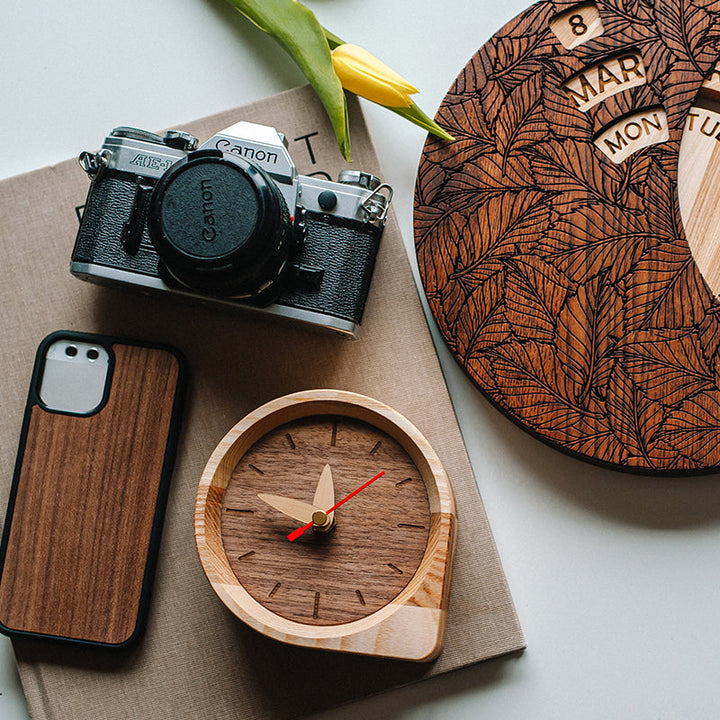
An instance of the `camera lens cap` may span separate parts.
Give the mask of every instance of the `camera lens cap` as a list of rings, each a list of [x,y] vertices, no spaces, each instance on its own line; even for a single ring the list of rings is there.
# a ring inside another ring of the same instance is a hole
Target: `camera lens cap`
[[[183,284],[206,293],[236,296],[253,296],[277,277],[290,249],[291,223],[283,198],[274,182],[259,168],[239,157],[230,156],[218,150],[200,150],[189,154],[170,168],[157,183],[151,197],[148,218],[150,237],[160,257],[172,275]]]

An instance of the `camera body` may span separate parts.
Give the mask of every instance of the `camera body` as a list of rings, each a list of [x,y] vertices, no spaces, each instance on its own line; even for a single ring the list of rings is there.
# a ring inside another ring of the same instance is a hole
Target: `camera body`
[[[237,307],[321,327],[354,337],[359,329],[392,191],[372,174],[356,171],[341,171],[338,182],[299,175],[287,149],[284,136],[274,128],[241,121],[201,144],[190,134],[172,130],[162,136],[134,128],[115,127],[97,153],[81,153],[79,161],[92,180],[71,259],[71,271],[76,277],[105,285],[132,287],[148,293],[171,293],[197,302]]]

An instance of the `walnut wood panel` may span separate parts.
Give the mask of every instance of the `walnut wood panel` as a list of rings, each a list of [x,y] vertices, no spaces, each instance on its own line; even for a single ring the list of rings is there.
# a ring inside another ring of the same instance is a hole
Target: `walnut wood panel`
[[[455,543],[455,510],[451,486],[436,454],[416,428],[398,413],[370,398],[337,390],[314,390],[279,398],[257,409],[237,424],[219,445],[208,462],[199,485],[195,513],[196,542],[203,567],[216,593],[237,616],[260,632],[284,642],[311,647],[423,661],[437,656],[443,645]],[[311,503],[325,463],[332,465],[336,502],[382,469],[387,473],[335,512],[336,527],[325,536],[310,534],[290,544],[285,535],[300,524],[265,505],[256,493],[268,491]]]
[[[415,236],[420,272],[434,316],[448,346],[467,374],[497,407],[538,438],[576,456],[621,470],[680,474],[709,471],[720,467],[720,305],[698,270],[683,229],[678,202],[678,152],[689,111],[720,50],[720,6],[707,2],[613,0],[595,3],[539,2],[509,23],[479,50],[454,82],[438,113],[438,119],[458,140],[452,144],[429,138],[421,159],[415,195]],[[570,50],[567,46],[573,34],[582,41]],[[602,32],[589,9],[599,10]],[[559,32],[558,22],[567,22],[566,32]],[[641,57],[642,67],[629,58]]]
[[[178,376],[177,359],[163,350],[114,344],[115,363],[108,402],[97,414],[86,417],[50,413],[37,406],[32,407],[0,587],[0,620],[10,629],[116,645],[129,639],[135,631]]]

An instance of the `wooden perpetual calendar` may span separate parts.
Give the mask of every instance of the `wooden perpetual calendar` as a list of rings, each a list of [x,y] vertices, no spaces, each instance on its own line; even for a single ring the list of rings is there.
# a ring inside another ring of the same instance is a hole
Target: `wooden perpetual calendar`
[[[420,272],[433,313],[446,342],[465,372],[497,407],[534,436],[577,457],[617,469],[658,474],[690,474],[720,468],[720,170],[720,5],[716,2],[612,0],[608,2],[539,2],[505,26],[479,50],[460,74],[440,107],[437,120],[457,138],[453,144],[429,138],[420,163],[415,198],[415,236]]]
[[[431,660],[443,647],[455,542],[455,508],[451,486],[439,459],[421,433],[401,415],[379,402],[353,393],[331,390],[316,390],[285,396],[266,404],[241,420],[221,442],[206,465],[198,490],[195,515],[195,535],[201,562],[212,587],[230,610],[254,629],[283,642],[314,648],[419,661]]]

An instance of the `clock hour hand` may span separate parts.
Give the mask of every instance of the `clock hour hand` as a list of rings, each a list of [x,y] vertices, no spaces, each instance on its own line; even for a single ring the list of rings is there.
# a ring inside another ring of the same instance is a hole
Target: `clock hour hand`
[[[326,464],[323,469],[317,485],[313,501],[313,505],[317,508],[330,508],[335,504],[334,485],[330,465]]]
[[[266,503],[275,509],[299,522],[305,523],[312,522],[314,513],[321,511],[319,507],[302,501],[277,495],[264,493],[259,493],[258,497]]]

